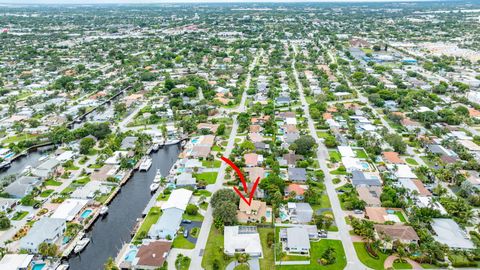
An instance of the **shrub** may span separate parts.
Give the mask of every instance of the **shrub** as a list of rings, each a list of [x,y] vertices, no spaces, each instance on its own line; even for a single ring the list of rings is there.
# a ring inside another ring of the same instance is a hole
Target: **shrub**
[[[371,244],[367,243],[364,244],[364,245],[367,252],[372,258],[378,259],[379,257],[375,250],[373,248]]]

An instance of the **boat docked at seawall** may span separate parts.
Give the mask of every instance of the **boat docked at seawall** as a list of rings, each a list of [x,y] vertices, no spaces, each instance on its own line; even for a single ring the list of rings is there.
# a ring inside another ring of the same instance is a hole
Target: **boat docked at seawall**
[[[100,215],[104,215],[108,213],[108,207],[106,206],[102,206],[100,209],[99,213]]]
[[[150,191],[153,192],[157,190],[159,188],[160,184],[158,183],[152,183],[150,186]]]
[[[74,248],[74,253],[79,253],[85,249],[85,248],[90,242],[90,238],[84,238],[79,241],[78,242]]]
[[[152,164],[152,159],[150,157],[146,156],[142,159],[142,162],[140,163],[139,170],[142,171],[148,171]]]
[[[162,177],[161,173],[159,169],[158,168],[155,176],[153,180],[153,183],[160,183],[162,179]]]

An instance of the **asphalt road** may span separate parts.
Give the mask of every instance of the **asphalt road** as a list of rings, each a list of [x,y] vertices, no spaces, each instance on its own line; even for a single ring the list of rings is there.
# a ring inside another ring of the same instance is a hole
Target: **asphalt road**
[[[318,145],[317,154],[317,158],[321,168],[324,172],[325,176],[324,181],[326,188],[327,194],[330,200],[333,213],[335,218],[335,222],[339,230],[339,237],[344,247],[347,261],[347,265],[345,269],[369,269],[363,265],[358,258],[351,239],[348,227],[345,220],[345,214],[341,208],[332,179],[327,166],[327,160],[329,159],[328,150],[319,138],[318,138],[314,124],[309,112],[309,107],[304,94],[302,85],[299,79],[298,73],[295,67],[295,59],[293,59],[292,67],[302,105],[305,115],[308,120],[308,126],[312,137],[314,138]],[[297,49],[294,45],[293,48],[296,55]]]

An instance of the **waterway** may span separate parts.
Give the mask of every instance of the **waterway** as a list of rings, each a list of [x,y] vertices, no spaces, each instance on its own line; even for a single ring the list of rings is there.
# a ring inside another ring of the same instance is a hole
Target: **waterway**
[[[11,162],[11,166],[6,169],[0,170],[0,179],[1,179],[6,176],[11,175],[13,174],[18,176],[27,166],[35,167],[41,163],[39,160],[43,155],[47,155],[48,153],[49,152],[41,149],[37,149],[39,150],[33,151],[24,156],[22,156]]]
[[[166,146],[151,155],[153,162],[151,168],[146,172],[141,172],[137,171],[133,174],[131,179],[121,188],[121,192],[113,199],[109,206],[109,213],[103,218],[99,218],[86,236],[91,238],[91,242],[80,255],[76,255],[69,259],[70,270],[101,270],[109,257],[115,258],[121,247],[126,243],[130,242],[131,238],[130,234],[136,222],[137,218],[141,217],[142,212],[148,203],[152,195],[151,195],[149,187],[152,182],[157,170],[160,169],[162,176],[167,176],[171,168],[177,159],[181,149],[180,144],[175,145]]]

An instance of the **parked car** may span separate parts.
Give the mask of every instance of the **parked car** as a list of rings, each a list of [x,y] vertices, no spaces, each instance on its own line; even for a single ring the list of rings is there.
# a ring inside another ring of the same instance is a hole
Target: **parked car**
[[[181,223],[190,224],[193,222],[191,220],[185,219],[181,221],[183,222]]]
[[[353,212],[356,214],[363,214],[363,211],[359,209],[355,209]]]
[[[328,234],[326,230],[319,230],[318,232],[318,236],[321,238],[327,238],[328,236]]]
[[[188,233],[189,233],[188,229],[185,229],[183,234],[184,238],[187,238],[188,237]]]

